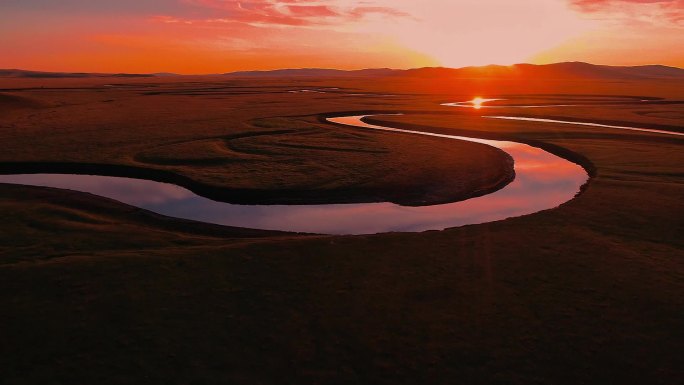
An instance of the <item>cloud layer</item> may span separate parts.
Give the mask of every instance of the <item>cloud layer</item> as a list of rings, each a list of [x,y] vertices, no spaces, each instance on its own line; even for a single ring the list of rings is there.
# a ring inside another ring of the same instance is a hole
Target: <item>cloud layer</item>
[[[183,0],[187,4],[204,8],[214,10],[217,17],[212,19],[205,19],[205,21],[218,20],[239,22],[263,25],[274,25],[297,26],[324,25],[346,23],[360,20],[371,15],[379,15],[393,17],[406,17],[408,14],[392,7],[380,6],[367,1],[361,2],[344,2],[329,0],[242,0],[238,1],[232,0]]]
[[[571,5],[580,12],[600,18],[606,19],[611,18],[658,25],[668,24],[676,26],[684,26],[684,0],[569,0]]]
[[[461,66],[497,63],[504,64],[534,60],[541,62],[576,60],[613,64],[657,63],[684,66],[681,39],[684,22],[684,0],[312,0],[0,0],[0,67],[17,67],[42,70],[211,73],[235,70],[312,66],[346,68],[381,67],[411,67],[432,65]]]

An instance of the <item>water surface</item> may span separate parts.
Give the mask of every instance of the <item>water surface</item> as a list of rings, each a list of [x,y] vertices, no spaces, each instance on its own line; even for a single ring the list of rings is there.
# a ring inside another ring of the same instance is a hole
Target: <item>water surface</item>
[[[54,174],[8,175],[0,176],[0,182],[60,188],[91,193],[112,199],[168,216],[224,225],[260,229],[329,234],[369,234],[387,232],[416,232],[489,222],[529,214],[556,207],[572,199],[588,179],[586,171],[579,165],[535,147],[510,141],[500,141],[398,129],[364,123],[361,116],[329,118],[330,122],[362,128],[385,131],[399,135],[420,135],[438,137],[447,140],[465,140],[496,147],[508,153],[514,159],[516,176],[513,182],[493,193],[459,202],[431,206],[409,207],[388,203],[303,205],[237,205],[214,201],[197,195],[179,186],[146,180],[103,176]]]
[[[512,120],[533,122],[566,124],[573,125],[615,129],[669,135],[680,136],[684,136],[684,133],[680,132],[645,128],[617,125],[588,122],[582,122],[567,120],[530,117],[510,116],[481,116],[484,118],[493,119]],[[535,105],[485,105],[489,102],[507,100],[509,99],[481,98],[477,98],[467,101],[447,103],[440,104],[443,106],[476,109],[488,108],[486,109],[531,108],[568,107],[583,107],[607,105],[614,105],[609,103],[575,104],[557,104]],[[644,99],[638,102],[649,102],[652,100]]]

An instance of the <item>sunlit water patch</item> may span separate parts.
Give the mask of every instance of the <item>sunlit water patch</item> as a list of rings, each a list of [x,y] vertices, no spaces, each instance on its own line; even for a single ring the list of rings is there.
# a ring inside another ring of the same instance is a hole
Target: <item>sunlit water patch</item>
[[[482,116],[483,118],[494,119],[522,121],[542,123],[552,123],[615,129],[630,131],[636,131],[659,134],[679,136],[684,136],[683,132],[670,131],[654,129],[597,123],[573,121],[569,120],[527,117],[491,115],[493,116]],[[477,97],[471,100],[467,101],[440,104],[443,106],[475,109],[477,110],[485,108],[490,109],[519,108],[569,107],[577,107],[598,106],[606,104],[565,104],[531,105],[485,105],[489,102],[507,100],[505,99],[485,98]],[[652,100],[646,99],[642,99],[637,102],[651,102]]]
[[[617,125],[613,125],[597,123],[585,122],[570,121],[555,119],[508,116],[483,116],[484,118],[521,121],[534,122],[548,123],[567,124],[572,125],[614,129],[630,131],[634,131],[660,134],[678,136],[684,136],[684,132],[678,132],[654,129],[633,127]]]

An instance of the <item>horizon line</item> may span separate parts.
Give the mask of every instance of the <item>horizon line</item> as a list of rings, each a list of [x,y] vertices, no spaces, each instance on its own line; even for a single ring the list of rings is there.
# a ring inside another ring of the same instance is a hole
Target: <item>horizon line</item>
[[[593,66],[625,68],[651,67],[658,66],[684,70],[684,67],[656,63],[633,65],[620,65],[602,64],[580,61],[563,61],[549,63],[539,64],[523,62],[507,65],[499,64],[475,65],[458,67],[438,66],[411,67],[405,68],[379,67],[365,67],[349,69],[326,67],[290,67],[263,69],[246,69],[226,72],[206,73],[186,73],[163,71],[163,70],[151,72],[104,72],[76,70],[68,71],[55,71],[39,69],[13,68],[0,68],[0,71],[15,71],[41,73],[56,74],[90,74],[113,75],[164,75],[187,76],[202,76],[225,75],[239,73],[273,72],[276,71],[317,70],[328,71],[351,72],[374,70],[403,71],[426,69],[451,69],[455,70],[475,68],[500,67],[512,67],[524,65],[535,66],[546,66],[562,64],[585,64]]]

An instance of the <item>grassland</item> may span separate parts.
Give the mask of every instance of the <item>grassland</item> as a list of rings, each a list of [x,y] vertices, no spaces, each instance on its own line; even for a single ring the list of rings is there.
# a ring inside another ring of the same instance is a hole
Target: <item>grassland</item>
[[[643,96],[673,100],[684,97],[682,83],[660,81],[554,82],[448,82],[335,79],[225,80],[205,78],[117,79],[115,86],[100,79],[1,80],[0,121],[3,144],[0,165],[5,173],[34,170],[87,172],[94,165],[111,174],[139,173],[158,179],[178,178],[196,189],[233,190],[221,198],[246,203],[251,199],[290,203],[388,200],[408,204],[458,199],[502,185],[511,175],[506,155],[479,145],[356,130],[322,123],[320,117],[330,113],[405,112],[403,116],[378,117],[384,123],[433,131],[517,139],[565,150],[590,166],[594,176],[582,195],[559,208],[524,217],[436,232],[345,237],[299,235],[220,227],[166,218],[92,195],[44,188],[0,185],[0,265],[0,351],[4,384],[72,383],[391,384],[593,383],[674,384],[682,378],[684,330],[684,140],[674,137],[576,126],[500,121],[481,117],[491,112],[439,107],[439,103],[487,96],[527,94],[530,101],[549,101],[556,94]],[[526,116],[612,121],[682,131],[683,104],[650,103],[524,110]],[[329,87],[341,88],[333,93],[291,93],[286,91]]]
[[[458,200],[500,188],[511,180],[513,171],[508,156],[499,150],[472,143],[449,143],[429,138],[408,138],[342,128],[331,129],[317,120],[316,115],[342,109],[339,95],[329,95],[309,101],[309,95],[288,93],[299,87],[267,84],[253,87],[234,82],[191,82],[164,84],[82,85],[64,89],[37,89],[8,95],[9,104],[25,106],[4,119],[6,147],[0,158],[7,172],[43,170],[48,171],[95,172],[124,176],[134,175],[181,184],[206,196],[238,203],[290,203],[391,201],[404,204],[432,204]],[[366,108],[367,97],[352,102],[352,108]]]

